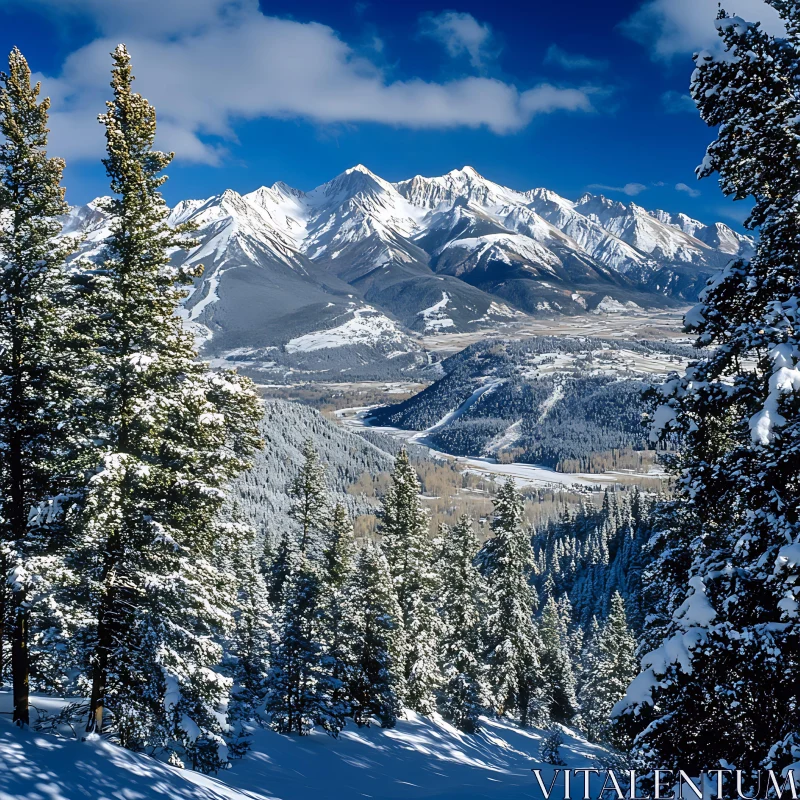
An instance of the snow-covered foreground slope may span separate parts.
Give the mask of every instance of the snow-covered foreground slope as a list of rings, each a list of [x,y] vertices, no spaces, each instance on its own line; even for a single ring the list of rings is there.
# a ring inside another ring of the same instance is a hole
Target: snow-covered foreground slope
[[[501,799],[541,797],[531,769],[540,768],[548,785],[553,769],[540,763],[538,753],[545,732],[537,729],[521,730],[508,721],[484,720],[484,730],[476,735],[464,735],[445,722],[410,714],[393,729],[346,727],[337,741],[320,732],[301,738],[280,735],[268,730],[254,730],[250,753],[217,778],[177,769],[102,741],[79,742],[17,729],[5,720],[0,723],[0,800],[82,800],[89,797],[128,800],[253,800],[270,797],[282,800],[350,800],[354,798],[496,798]],[[565,732],[561,755],[571,768],[592,767],[602,755],[601,749]]]
[[[168,766],[151,758],[133,753],[101,740],[78,742],[16,729],[5,719],[0,724],[0,800],[83,800],[90,798],[110,800],[251,800],[270,797],[269,793],[257,791],[243,792],[232,788],[216,778]]]

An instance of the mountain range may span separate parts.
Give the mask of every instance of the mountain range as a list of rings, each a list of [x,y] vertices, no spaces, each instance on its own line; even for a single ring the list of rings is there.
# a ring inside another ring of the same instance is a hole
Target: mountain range
[[[174,258],[206,266],[181,310],[206,358],[237,364],[267,380],[294,380],[340,372],[362,379],[403,373],[428,364],[417,335],[490,328],[526,315],[570,314],[672,306],[694,300],[709,277],[732,258],[752,255],[754,240],[721,223],[706,225],[686,215],[653,211],[587,193],[574,202],[541,187],[523,192],[498,185],[468,166],[431,179],[419,176],[391,184],[360,165],[307,193],[280,182],[243,195],[231,190],[205,200],[184,200],[171,209],[170,223],[194,222],[200,246]],[[110,221],[97,201],[70,210],[62,233],[82,235],[81,257],[99,257]]]

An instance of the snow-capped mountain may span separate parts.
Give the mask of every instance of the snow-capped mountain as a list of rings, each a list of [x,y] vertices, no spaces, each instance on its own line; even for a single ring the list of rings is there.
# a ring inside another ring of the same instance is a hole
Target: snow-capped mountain
[[[396,371],[424,363],[419,343],[409,332],[430,333],[461,331],[506,322],[524,313],[577,313],[598,307],[662,306],[693,299],[712,273],[733,257],[752,254],[753,241],[722,224],[706,225],[683,214],[654,211],[588,194],[573,202],[541,187],[522,192],[493,183],[468,166],[432,179],[420,176],[392,184],[359,164],[308,193],[279,182],[243,195],[231,190],[206,200],[183,200],[171,210],[170,223],[195,222],[200,246],[175,258],[206,265],[182,312],[209,356],[256,364],[269,373],[309,373],[346,368],[365,375],[375,363],[391,361]],[[63,233],[84,235],[83,255],[98,257],[110,223],[100,201],[70,210]]]

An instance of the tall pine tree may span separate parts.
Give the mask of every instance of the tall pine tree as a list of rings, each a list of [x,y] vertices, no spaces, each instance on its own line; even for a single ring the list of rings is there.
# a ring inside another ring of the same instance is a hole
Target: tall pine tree
[[[621,595],[617,592],[612,597],[610,612],[602,627],[596,634],[591,643],[591,650],[588,656],[586,679],[581,689],[581,713],[584,729],[589,737],[596,741],[608,741],[614,739],[610,720],[612,708],[623,696],[628,686],[639,670],[635,655],[636,643],[628,628],[624,602]]]
[[[303,447],[303,465],[288,489],[291,500],[290,514],[300,527],[299,549],[302,554],[316,546],[321,546],[323,534],[330,516],[329,500],[325,482],[325,473],[313,444],[312,440],[305,440]]]
[[[440,658],[443,681],[441,688],[439,705],[442,715],[460,729],[471,734],[479,730],[479,716],[490,703],[483,657],[483,635],[482,616],[486,609],[486,588],[484,580],[475,564],[479,546],[471,518],[463,515],[454,527],[444,527],[440,571],[439,609],[442,620],[440,644]]]
[[[643,659],[644,672],[636,679],[619,711],[621,725],[637,736],[634,748],[665,768],[701,769],[724,760],[739,769],[788,767],[800,754],[800,519],[800,283],[797,278],[800,261],[800,153],[797,146],[800,124],[800,4],[795,0],[767,0],[785,22],[786,35],[771,37],[760,26],[721,11],[717,20],[722,46],[719,51],[697,53],[691,93],[703,119],[719,131],[698,171],[700,178],[717,172],[723,192],[737,199],[751,198],[754,206],[746,226],[761,233],[753,260],[735,260],[714,277],[684,322],[707,354],[661,388],[662,404],[655,413],[656,429],[680,440],[681,454],[675,465],[678,480],[678,524],[665,524],[658,569],[667,578],[657,625],[661,643]]]
[[[358,726],[369,725],[373,716],[378,719],[382,727],[394,727],[401,707],[401,698],[404,694],[403,673],[405,642],[400,607],[397,600],[388,563],[380,548],[369,543],[359,551],[348,594],[351,599],[348,629],[351,645],[351,664],[348,673],[348,695],[353,717]]]
[[[495,710],[498,715],[516,711],[523,728],[539,713],[542,699],[540,667],[541,644],[533,617],[537,604],[536,592],[530,584],[534,561],[530,538],[524,528],[524,506],[522,498],[510,478],[501,488],[494,502],[493,537],[486,542],[478,556],[482,571],[488,582],[491,607],[486,621],[487,657]]]
[[[60,514],[34,514],[30,511],[71,488],[64,462],[70,448],[67,438],[69,418],[74,415],[78,380],[72,329],[74,300],[69,290],[64,262],[74,246],[68,241],[53,243],[62,226],[57,217],[67,212],[61,180],[65,162],[47,155],[49,99],[40,99],[40,84],[32,85],[30,68],[16,47],[9,56],[9,71],[0,73],[0,584],[0,681],[6,669],[5,643],[10,637],[13,685],[13,719],[20,724],[28,724],[30,588],[40,580],[36,559],[54,546]]]
[[[153,107],[131,88],[133,79],[128,52],[122,44],[113,53],[112,87],[115,96],[100,119],[106,131],[107,155],[104,161],[114,195],[105,206],[113,221],[102,259],[90,277],[88,302],[95,316],[91,334],[95,354],[93,394],[87,398],[87,414],[92,420],[97,470],[90,480],[77,523],[75,559],[96,619],[91,652],[92,682],[88,731],[103,733],[108,721],[123,744],[133,748],[167,749],[177,761],[212,771],[226,760],[217,713],[226,699],[228,682],[212,669],[220,660],[219,634],[230,621],[232,578],[217,571],[212,560],[222,524],[219,514],[228,481],[245,466],[256,445],[260,405],[249,381],[227,372],[213,373],[197,360],[191,336],[183,327],[174,310],[185,293],[180,287],[194,276],[170,264],[170,250],[192,246],[184,228],[171,229],[166,222],[168,211],[159,191],[172,156],[153,149],[157,121]]]
[[[551,595],[545,604],[539,623],[538,630],[542,646],[540,655],[542,680],[548,716],[553,723],[568,724],[577,712],[577,701],[575,695],[575,680],[570,649],[569,632],[559,606]]]
[[[438,621],[435,606],[437,578],[433,563],[433,548],[429,533],[428,516],[420,501],[421,489],[418,478],[409,460],[407,452],[404,448],[398,455],[392,477],[392,485],[383,500],[380,530],[383,536],[383,547],[391,571],[394,587],[400,607],[406,645],[404,657],[405,702],[411,709],[429,715],[435,708],[435,690],[440,681],[437,658]]]

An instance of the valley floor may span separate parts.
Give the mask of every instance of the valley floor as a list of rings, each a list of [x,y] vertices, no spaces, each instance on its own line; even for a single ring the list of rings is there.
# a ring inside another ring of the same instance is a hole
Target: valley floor
[[[358,797],[395,799],[432,798],[514,800],[541,796],[531,769],[539,767],[548,786],[554,769],[539,762],[539,747],[546,732],[534,728],[523,731],[507,720],[484,719],[484,730],[476,735],[464,735],[439,718],[431,719],[410,713],[392,729],[346,727],[337,740],[319,732],[307,737],[285,736],[263,729],[254,729],[249,753],[217,778],[175,768],[101,740],[77,741],[14,728],[5,712],[0,723],[0,800],[149,800],[350,800]],[[602,749],[565,730],[561,756],[571,768],[594,767],[603,755]],[[35,697],[33,703],[43,711],[52,710],[59,701]],[[8,690],[0,691],[0,707],[8,712]]]
[[[544,466],[518,463],[504,464],[488,457],[473,457],[453,456],[434,447],[427,436],[443,424],[445,419],[423,432],[384,426],[372,426],[367,422],[372,406],[341,409],[336,412],[336,417],[343,426],[351,429],[366,428],[391,435],[404,442],[425,446],[436,456],[453,462],[476,474],[489,477],[512,477],[518,485],[540,487],[565,487],[583,489],[602,489],[616,484],[634,482],[638,479],[659,479],[666,474],[655,466],[646,475],[627,470],[611,471],[596,474],[559,472]],[[445,420],[450,420],[456,412],[452,412]]]

